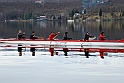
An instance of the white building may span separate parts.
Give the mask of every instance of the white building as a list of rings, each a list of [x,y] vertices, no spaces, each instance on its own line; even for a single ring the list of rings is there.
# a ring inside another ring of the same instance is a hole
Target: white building
[[[35,3],[44,3],[44,0],[35,0]]]
[[[39,18],[38,16],[36,20],[38,21],[47,20],[47,17],[45,16],[40,16]]]

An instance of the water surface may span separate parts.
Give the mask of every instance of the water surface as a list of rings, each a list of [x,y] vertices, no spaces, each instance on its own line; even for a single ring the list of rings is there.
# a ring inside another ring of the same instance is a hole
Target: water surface
[[[58,32],[59,30],[60,34],[56,37],[59,39],[62,39],[64,32],[67,31],[69,32],[69,36],[73,38],[74,39],[83,39],[84,37],[84,35],[87,31],[90,32],[90,35],[93,35],[97,37],[97,39],[101,31],[104,31],[106,36],[108,36],[107,39],[124,39],[124,21],[103,21],[99,22],[95,21],[77,22],[68,22],[52,21],[32,21],[28,22],[16,21],[6,22],[8,21],[4,22],[0,22],[0,38],[15,38],[17,35],[18,30],[20,29],[24,32],[26,32],[26,37],[29,38],[32,31],[35,31],[36,35],[40,37],[44,37],[42,38],[46,39],[50,33],[51,32]]]

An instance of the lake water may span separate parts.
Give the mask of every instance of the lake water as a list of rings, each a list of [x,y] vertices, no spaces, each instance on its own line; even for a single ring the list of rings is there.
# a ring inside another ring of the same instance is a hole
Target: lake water
[[[29,52],[23,52],[23,56],[18,56],[18,52],[16,51],[1,51],[0,54],[0,82],[3,83],[124,83],[124,53],[116,54],[111,53],[106,56],[105,59],[101,59],[96,53],[96,56],[90,56],[90,58],[85,58],[87,57],[78,55],[78,53],[69,53],[69,56],[63,56],[63,54],[61,53],[57,56],[52,56],[51,57],[49,52],[36,52],[36,56],[31,56],[31,53]]]
[[[21,22],[17,21],[19,22],[11,21],[12,22],[8,21],[10,22],[0,22],[0,38],[15,38],[17,35],[19,29],[20,29],[27,34],[26,35],[26,36],[28,39],[32,31],[35,31],[36,35],[44,38],[45,39],[47,38],[51,31],[52,32],[58,32],[59,30],[60,34],[56,37],[59,39],[62,39],[64,32],[67,31],[69,32],[69,36],[73,38],[74,39],[83,39],[84,37],[84,35],[87,31],[91,34],[89,35],[93,35],[97,37],[98,37],[101,31],[104,31],[106,36],[108,36],[107,39],[124,39],[124,21],[102,21],[104,22],[94,21],[78,22],[67,22],[51,21],[35,21],[25,22]]]
[[[9,50],[10,49],[8,48],[1,48],[0,46],[0,82],[3,83],[124,83],[124,53],[108,53],[106,57],[103,59],[100,58],[99,53],[90,53],[89,59],[85,57],[83,52],[70,52],[69,51],[68,56],[64,56],[64,52],[59,52],[59,55],[52,56],[51,57],[49,52],[47,51],[36,51],[36,56],[31,56],[31,52],[27,51],[23,52],[22,56],[18,56],[18,52],[14,50]],[[112,22],[113,21],[103,22],[90,22],[70,23],[63,23],[55,21],[33,22],[15,22],[11,21],[13,22],[0,22],[0,38],[15,38],[19,29],[26,32],[26,37],[28,38],[32,31],[36,31],[36,35],[41,36],[45,38],[47,38],[50,32],[52,31],[56,32],[58,31],[62,32],[56,37],[60,39],[61,39],[65,31],[68,31],[70,37],[73,37],[73,39],[81,39],[84,37],[84,33],[88,31],[89,31],[91,35],[93,35],[98,36],[101,31],[105,31],[105,35],[109,36],[108,37],[107,39],[124,39],[124,22],[120,21],[116,21]],[[7,50],[3,50],[5,49],[9,49]]]

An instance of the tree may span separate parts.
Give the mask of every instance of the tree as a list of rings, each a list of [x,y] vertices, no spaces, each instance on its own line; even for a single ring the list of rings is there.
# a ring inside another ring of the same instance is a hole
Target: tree
[[[69,13],[69,17],[72,17],[72,15],[73,14]]]
[[[114,15],[113,11],[111,14],[112,18]]]
[[[102,13],[102,10],[100,9],[99,14],[101,20]]]
[[[75,10],[73,9],[71,13],[72,16],[72,18],[75,13]]]
[[[61,14],[58,18],[60,21],[62,18]]]
[[[68,16],[73,17],[75,13],[79,13],[78,9],[72,9],[71,13],[68,14],[70,15]]]
[[[122,16],[124,16],[124,10],[122,13]]]
[[[78,9],[75,9],[74,11],[75,13],[79,13]]]

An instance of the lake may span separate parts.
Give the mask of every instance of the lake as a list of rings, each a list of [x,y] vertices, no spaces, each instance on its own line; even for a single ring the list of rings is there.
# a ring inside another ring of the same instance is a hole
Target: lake
[[[32,21],[28,22],[24,21],[8,21],[4,22],[0,22],[0,38],[15,38],[17,35],[19,29],[20,29],[24,32],[26,33],[26,38],[30,38],[29,37],[32,31],[35,31],[35,34],[40,37],[43,37],[45,40],[51,32],[58,32],[59,30],[60,34],[56,37],[59,39],[62,39],[64,32],[68,31],[69,32],[69,36],[73,38],[74,39],[82,39],[84,38],[84,34],[88,31],[90,34],[91,35],[96,36],[98,39],[98,37],[100,33],[100,32],[104,31],[106,36],[108,36],[107,39],[113,39],[113,40],[117,39],[121,40],[119,39],[124,39],[124,21],[92,21],[76,22],[68,22],[52,21]]]
[[[109,56],[105,56],[105,59],[101,59],[96,52],[96,56],[90,56],[90,58],[85,58],[87,57],[78,55],[78,53],[74,52],[74,54],[70,52],[69,55],[70,56],[63,56],[63,54],[61,53],[57,56],[50,56],[50,53],[48,52],[36,52],[36,56],[31,56],[31,53],[29,52],[23,52],[23,56],[18,56],[18,52],[16,51],[0,51],[0,79],[1,83],[124,83],[124,54],[122,53],[116,54],[111,53],[107,55]]]
[[[100,58],[99,53],[90,53],[89,59],[85,57],[83,52],[68,52],[68,56],[64,56],[64,52],[59,52],[59,54],[54,56],[50,56],[50,52],[48,51],[36,51],[36,56],[32,56],[31,52],[29,50],[25,51],[23,51],[22,56],[19,56],[18,51],[17,53],[17,48],[14,48],[14,50],[9,49],[11,48],[4,47],[0,47],[0,82],[3,83],[124,83],[124,53],[107,53],[107,57],[106,55],[103,60]],[[99,33],[103,30],[108,37],[107,39],[124,39],[124,22],[122,21],[111,21],[99,22],[93,21],[72,23],[53,21],[41,21],[35,22],[37,21],[25,22],[18,22],[12,21],[10,22],[0,22],[0,38],[15,38],[17,35],[19,29],[20,29],[25,32],[26,32],[26,37],[28,38],[32,31],[36,31],[35,32],[37,36],[42,36],[43,38],[47,38],[51,31],[57,32],[60,31],[60,33],[57,37],[58,39],[62,39],[62,37],[65,31],[69,31],[69,36],[73,38],[74,39],[83,39],[85,32],[89,31],[91,35],[94,35],[98,37]]]

